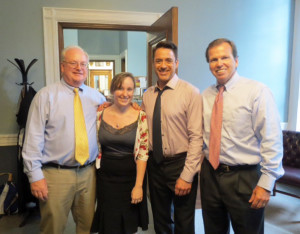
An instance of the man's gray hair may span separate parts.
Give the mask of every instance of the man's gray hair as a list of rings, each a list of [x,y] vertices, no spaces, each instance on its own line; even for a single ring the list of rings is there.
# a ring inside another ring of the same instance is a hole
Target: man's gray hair
[[[70,45],[72,46],[69,46],[63,49],[63,51],[61,53],[61,62],[65,61],[65,55],[68,50],[74,49],[78,49],[82,51],[86,56],[89,63],[89,56],[87,52],[82,48],[80,46],[74,45]]]

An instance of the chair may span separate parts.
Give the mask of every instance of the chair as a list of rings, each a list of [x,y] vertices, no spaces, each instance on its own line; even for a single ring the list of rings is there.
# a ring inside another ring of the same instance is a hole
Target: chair
[[[283,161],[283,167],[285,171],[285,173],[277,182],[288,185],[293,186],[300,187],[300,132],[292,131],[283,131],[283,146],[284,150]],[[276,193],[276,192],[291,196],[293,197],[300,198],[300,194],[295,194],[291,192],[284,191],[278,188],[275,183],[274,191],[273,189],[273,194],[275,197]]]

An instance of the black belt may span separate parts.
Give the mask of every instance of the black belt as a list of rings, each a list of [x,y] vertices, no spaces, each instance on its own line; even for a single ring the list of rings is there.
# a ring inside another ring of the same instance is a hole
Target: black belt
[[[79,169],[84,168],[86,167],[94,164],[94,160],[93,162],[88,163],[84,165],[72,166],[62,165],[50,162],[50,163],[43,164],[42,167],[42,168],[53,167],[51,168],[64,169]]]
[[[164,160],[169,161],[175,160],[179,158],[186,157],[187,153],[188,152],[181,152],[183,153],[174,154],[176,155],[166,156],[168,157],[164,156]],[[151,156],[153,155],[153,151],[149,151],[149,155]]]
[[[218,172],[228,172],[235,171],[239,170],[252,169],[256,168],[258,165],[259,164],[251,165],[247,165],[249,164],[244,165],[228,166],[230,165],[223,164],[219,164],[218,168],[215,170]]]

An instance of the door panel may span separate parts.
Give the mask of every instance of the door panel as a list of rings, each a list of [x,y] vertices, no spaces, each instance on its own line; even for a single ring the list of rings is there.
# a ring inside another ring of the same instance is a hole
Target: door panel
[[[110,88],[110,86],[112,78],[112,71],[110,70],[90,70],[89,82],[87,85],[98,90],[104,94],[107,95],[108,91]]]
[[[173,7],[167,11],[164,15],[160,17],[157,21],[153,23],[148,31],[147,35],[148,47],[148,87],[152,86],[152,85],[156,84],[157,80],[157,77],[154,71],[152,63],[153,61],[153,55],[152,53],[153,49],[158,42],[165,40],[171,41],[178,46],[178,7]]]

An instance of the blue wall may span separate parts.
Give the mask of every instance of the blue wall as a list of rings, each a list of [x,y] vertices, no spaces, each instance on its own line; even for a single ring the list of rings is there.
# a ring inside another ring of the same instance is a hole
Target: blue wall
[[[34,57],[39,59],[29,72],[29,81],[34,82],[34,88],[38,90],[45,85],[43,22],[42,7],[52,7],[75,8],[111,10],[151,12],[164,12],[174,5],[179,7],[179,76],[197,86],[202,91],[214,81],[204,57],[205,50],[209,42],[218,37],[228,37],[236,42],[240,57],[240,64],[238,70],[241,75],[258,80],[268,85],[273,91],[280,113],[282,121],[287,121],[290,68],[292,31],[292,24],[295,0],[192,0],[188,1],[176,0],[154,0],[150,1],[146,0],[84,0],[54,0],[50,1],[22,0],[11,0],[9,1],[1,1],[0,14],[0,29],[1,33],[0,42],[0,105],[1,109],[0,134],[11,134],[16,133],[18,128],[15,117],[19,95],[21,88],[14,83],[21,81],[21,75],[15,67],[8,63],[6,59],[21,58],[25,60],[26,66]]]
[[[88,54],[93,56],[97,55],[101,56],[105,59],[105,55],[113,55],[120,56],[126,49],[128,54],[127,61],[127,71],[131,72],[136,76],[147,76],[147,34],[144,32],[121,31],[101,30],[82,30],[64,29],[64,46],[73,45],[79,45],[86,50]],[[117,73],[120,71],[116,71]]]
[[[88,54],[95,55],[101,54],[104,55],[119,55],[120,48],[119,47],[120,44],[119,41],[120,40],[119,31],[101,30],[78,30],[79,39],[78,40],[79,45],[80,45],[86,50]]]
[[[264,0],[242,1],[230,0],[222,1],[213,0],[209,1],[200,1],[188,14],[187,9],[179,9],[179,16],[186,15],[185,19],[179,22],[179,26],[181,35],[191,35],[184,39],[179,36],[179,41],[180,49],[179,54],[181,62],[179,70],[179,74],[184,74],[184,78],[195,76],[192,81],[202,91],[215,80],[208,70],[208,65],[204,59],[204,55],[206,48],[210,41],[220,37],[225,37],[235,41],[238,50],[239,58],[239,64],[238,71],[240,75],[263,82],[270,87],[274,95],[280,114],[282,123],[287,121],[289,88],[291,51],[293,14],[294,8],[293,1],[279,0]],[[182,71],[182,65],[189,66],[188,71]],[[190,34],[194,27],[198,27],[195,33]],[[188,24],[187,22],[192,22],[196,17],[196,22]],[[196,41],[194,35],[198,38]],[[198,73],[194,72],[198,69]]]
[[[136,32],[128,32],[128,71],[133,73],[134,76],[147,76],[147,59],[146,61],[147,55],[147,46],[146,33]]]
[[[78,45],[78,30],[76,29],[65,29],[63,30],[64,40],[64,47],[66,47],[74,45]]]
[[[120,53],[122,53],[126,50],[128,49],[128,32],[126,31],[120,31]]]

